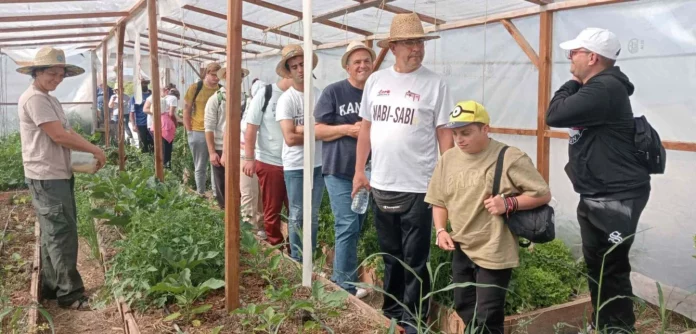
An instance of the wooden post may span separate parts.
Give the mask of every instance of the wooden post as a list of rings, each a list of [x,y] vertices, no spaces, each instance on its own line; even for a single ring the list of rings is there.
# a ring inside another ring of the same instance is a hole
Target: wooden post
[[[108,76],[107,71],[108,52],[107,47],[107,43],[102,43],[102,78],[103,100],[103,105],[102,110],[104,122],[105,147],[108,148],[110,147],[110,137],[109,129],[111,114],[109,111],[108,103],[110,98],[108,89],[109,87],[107,83]]]
[[[159,72],[157,29],[157,0],[147,0],[148,23],[150,52],[152,93],[152,103],[151,108],[153,116],[155,167],[155,175],[162,183],[164,180],[163,157],[162,143],[161,112],[161,104]]]
[[[546,124],[545,116],[551,96],[552,47],[553,13],[549,11],[545,11],[540,14],[540,36],[539,59],[538,101],[537,148],[537,168],[548,184],[549,180],[549,169],[550,139],[545,136],[545,131],[549,128]]]
[[[380,52],[377,57],[376,62],[375,60],[373,71],[377,72],[376,71],[380,68],[383,61],[388,51],[390,50],[389,47],[385,47],[387,48],[382,48]]]
[[[232,311],[239,307],[239,295],[240,273],[239,269],[240,249],[240,178],[240,115],[241,102],[242,18],[242,0],[227,0],[227,51],[226,56],[227,62],[226,79],[226,111],[227,119],[225,131],[228,135],[225,136],[227,152],[224,152],[225,160],[225,245],[226,249],[225,256],[225,305],[227,311]]]
[[[119,171],[125,171],[125,165],[124,124],[123,116],[125,104],[122,100],[124,96],[123,85],[123,53],[125,33],[125,24],[121,23],[118,27],[117,32],[117,74],[118,90],[117,94],[118,100],[118,132],[117,136],[118,140],[119,164]]]

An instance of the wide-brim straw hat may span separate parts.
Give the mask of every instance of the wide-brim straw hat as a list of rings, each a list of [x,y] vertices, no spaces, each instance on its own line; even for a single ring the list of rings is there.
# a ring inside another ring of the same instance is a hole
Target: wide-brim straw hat
[[[374,51],[361,42],[359,41],[352,41],[348,46],[341,60],[341,66],[344,67],[347,65],[348,59],[353,52],[360,50],[366,50],[370,53],[373,62],[376,58],[376,55]]]
[[[390,34],[388,38],[380,41],[377,43],[380,48],[387,48],[391,42],[413,39],[431,40],[440,38],[439,36],[427,35],[425,33],[420,19],[416,13],[412,13],[408,14],[397,14],[393,19],[390,28]]]
[[[65,54],[63,50],[54,48],[49,46],[47,46],[40,49],[35,56],[34,60],[17,69],[17,72],[24,74],[31,75],[32,71],[37,68],[47,68],[56,66],[63,67],[65,71],[64,77],[70,77],[79,75],[85,73],[84,69],[76,65],[66,64]]]
[[[289,59],[300,56],[304,56],[304,51],[301,45],[296,44],[288,45],[282,49],[281,54],[282,55],[281,59],[277,65],[276,69],[276,73],[280,76],[284,78],[291,78],[290,70],[286,69],[286,64]],[[318,64],[318,56],[313,53],[313,70]]]
[[[226,67],[222,67],[217,73],[218,78],[222,79],[226,79]],[[242,78],[244,78],[248,76],[250,74],[249,70],[245,69],[246,68],[241,68],[242,74]]]

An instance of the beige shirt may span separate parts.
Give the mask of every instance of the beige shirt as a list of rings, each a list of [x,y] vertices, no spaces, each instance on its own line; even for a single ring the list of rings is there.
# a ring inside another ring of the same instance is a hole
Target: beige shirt
[[[69,130],[70,126],[61,105],[56,98],[40,91],[31,84],[28,89],[19,97],[18,109],[20,125],[20,132],[25,178],[39,180],[70,179],[72,176],[70,150],[54,142],[39,126],[47,122],[60,121],[64,129]]]
[[[452,230],[451,235],[453,240],[458,243],[463,252],[476,264],[483,268],[496,270],[517,267],[519,262],[517,237],[512,234],[501,216],[492,216],[485,207],[483,202],[491,195],[495,168],[498,155],[504,144],[492,139],[485,150],[477,154],[464,153],[456,146],[445,153],[437,164],[426,195],[425,201],[433,205],[447,208]],[[522,194],[534,197],[539,197],[549,193],[549,187],[537,170],[531,160],[525,153],[514,147],[510,147],[505,154],[500,189],[500,193],[518,195]]]

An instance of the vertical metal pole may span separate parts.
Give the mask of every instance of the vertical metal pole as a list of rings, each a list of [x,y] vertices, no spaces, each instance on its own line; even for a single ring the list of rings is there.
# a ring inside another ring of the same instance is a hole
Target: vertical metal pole
[[[313,79],[312,75],[313,65],[312,20],[312,0],[303,0],[304,53],[304,158],[303,181],[303,242],[303,265],[302,284],[307,287],[311,287],[313,266],[312,262],[312,200],[314,153],[314,121],[313,112],[314,108],[313,85]]]

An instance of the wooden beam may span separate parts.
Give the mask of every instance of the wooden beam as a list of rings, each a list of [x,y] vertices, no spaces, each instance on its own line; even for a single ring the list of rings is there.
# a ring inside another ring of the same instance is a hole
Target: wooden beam
[[[81,2],[92,1],[90,0],[5,0],[1,2],[4,4],[21,4],[40,3],[61,2]]]
[[[172,24],[213,35],[224,38],[227,38],[227,35],[204,27],[179,21],[165,17],[162,17],[160,21]],[[281,50],[282,46],[274,44],[267,43],[260,41],[244,38],[243,37],[242,41],[262,46],[276,49]]]
[[[194,56],[196,55],[176,50],[172,50],[163,48],[158,48],[160,54],[172,55],[177,57],[184,56]],[[141,42],[141,50],[143,51],[150,52],[149,45],[149,44]],[[125,46],[132,49],[134,48],[134,42],[130,41],[127,41]],[[209,57],[200,57],[207,60],[216,61],[217,61],[217,59]]]
[[[539,57],[536,53],[534,49],[528,42],[517,28],[511,21],[507,19],[503,19],[501,22],[505,28],[510,34],[513,38],[537,69],[539,69]]]
[[[549,161],[550,151],[550,142],[549,138],[545,136],[545,131],[549,129],[546,123],[546,113],[551,97],[552,52],[553,48],[553,41],[552,37],[553,27],[553,12],[546,11],[541,13],[540,18],[539,72],[538,87],[538,103],[537,126],[537,168],[544,179],[548,184],[549,180],[549,171],[550,165]]]
[[[48,31],[55,30],[78,29],[101,28],[110,28],[116,25],[113,23],[95,23],[93,24],[78,24],[56,25],[27,27],[0,28],[0,33],[30,32],[35,31]]]
[[[117,136],[118,140],[119,170],[121,171],[125,171],[125,165],[124,124],[124,118],[123,120],[125,104],[123,100],[124,93],[123,89],[124,85],[123,76],[123,53],[125,37],[125,21],[119,24],[117,31],[117,75],[118,101],[119,105],[118,112],[118,132]]]
[[[51,20],[83,19],[98,18],[123,17],[128,15],[128,12],[96,12],[92,13],[80,13],[50,14],[6,16],[0,18],[0,23],[17,22],[42,21]]]
[[[546,5],[554,2],[552,1],[554,0],[524,0],[526,1],[534,4],[541,5]]]
[[[192,69],[198,76],[200,80],[203,80],[203,77],[200,72],[190,61],[191,60],[185,60],[185,61]]]
[[[65,40],[63,41],[46,41],[33,43],[11,44],[4,44],[0,45],[0,48],[24,48],[33,46],[54,45],[77,44],[90,44],[90,45],[101,42],[98,40]]]
[[[527,129],[507,128],[503,128],[491,127],[489,131],[491,133],[501,134],[514,135],[535,136],[537,135],[537,130],[531,129]]]
[[[387,53],[390,49],[388,48],[382,48],[379,54],[378,55],[374,65],[373,72],[377,71],[380,68],[383,61]]]
[[[109,99],[110,98],[109,93],[107,82],[108,78],[107,69],[108,55],[107,44],[103,42],[102,47],[102,76],[103,98],[104,99],[103,104],[104,126],[105,132],[105,147],[108,148],[110,147],[110,133],[109,124],[111,116],[108,105]]]
[[[125,22],[132,17],[139,11],[144,9],[146,4],[145,1],[147,0],[139,0],[134,6],[129,9],[128,14],[117,21],[116,26],[110,30],[109,34],[104,38],[100,44],[106,42],[110,37],[116,33],[116,30],[118,26]]]
[[[212,49],[199,46],[195,45],[191,45],[180,42],[182,41],[177,41],[160,37],[156,37],[158,41],[171,44],[178,45],[181,47],[189,48],[207,52],[212,51]],[[144,38],[149,39],[150,34],[140,34],[140,36]],[[159,33],[155,33],[156,36]]]
[[[409,10],[399,7],[387,4],[383,5],[383,10],[389,12],[396,14],[406,14],[413,13],[413,11]],[[442,24],[446,23],[446,21],[430,16],[416,12],[415,12],[418,16],[421,21],[436,25]]]
[[[66,34],[60,34],[37,36],[28,36],[20,37],[4,38],[0,38],[0,42],[6,42],[27,41],[31,41],[51,39],[69,38],[90,37],[96,37],[103,36],[107,34],[106,32],[92,32],[90,33]]]
[[[226,48],[226,45],[221,44],[208,41],[179,34],[159,29],[158,32],[159,35],[164,35],[192,42],[200,43],[200,44],[209,46],[217,48]]]
[[[164,183],[163,153],[162,142],[161,104],[159,103],[161,96],[159,74],[158,49],[157,22],[157,0],[147,0],[148,27],[150,32],[149,36],[150,52],[152,95],[152,100],[151,109],[153,116],[154,147],[155,163],[155,177]]]
[[[281,12],[298,18],[302,18],[302,12],[294,10],[260,0],[244,0],[245,2],[269,9]],[[316,21],[316,22],[342,30],[346,30],[353,33],[366,36],[373,34],[368,31],[354,27],[345,25],[328,20],[323,20],[321,21]],[[394,1],[392,0],[384,0],[387,1]]]
[[[225,249],[225,309],[230,312],[238,308],[240,303],[239,292],[240,279],[241,275],[239,262],[240,258],[240,205],[241,205],[239,188],[240,184],[240,137],[236,135],[225,136],[225,148],[229,151],[225,154]],[[241,53],[242,35],[242,0],[227,0],[227,34],[228,38],[227,51],[227,73],[236,74],[241,72],[242,57]],[[226,75],[226,111],[227,119],[225,132],[229,134],[240,134],[241,75]]]
[[[181,8],[209,16],[225,20],[227,19],[226,15],[216,12],[205,9],[191,5],[185,5]],[[243,20],[242,24],[248,26],[265,31],[269,29],[269,27],[264,25],[244,20]],[[295,39],[301,41],[302,37],[292,33],[288,32],[280,31],[276,31],[275,33]],[[314,44],[318,45],[323,44],[315,39]]]

